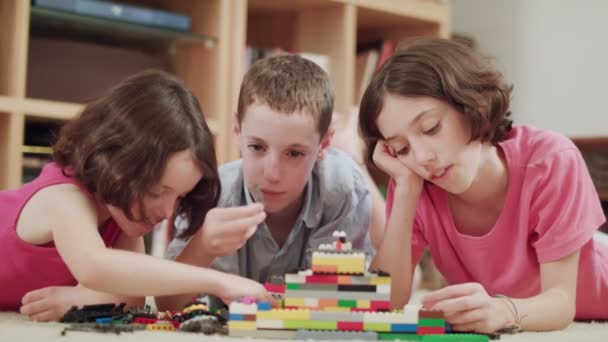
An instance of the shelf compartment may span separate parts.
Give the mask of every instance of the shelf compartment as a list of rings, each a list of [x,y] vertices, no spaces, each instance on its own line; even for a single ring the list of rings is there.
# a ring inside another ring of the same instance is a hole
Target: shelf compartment
[[[181,46],[203,46],[209,48],[213,47],[217,42],[216,38],[211,36],[178,31],[122,22],[42,8],[31,7],[31,34],[38,37],[51,38],[58,38],[82,41],[94,41],[101,44],[132,48],[136,47],[144,51],[156,53],[161,52],[172,51]]]

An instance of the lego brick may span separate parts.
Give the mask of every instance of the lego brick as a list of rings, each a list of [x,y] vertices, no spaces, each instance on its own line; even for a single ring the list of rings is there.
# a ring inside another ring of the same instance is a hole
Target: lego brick
[[[338,302],[338,307],[344,307],[351,308],[355,308],[357,304],[357,301],[355,300],[351,300],[339,299]]]
[[[333,299],[367,299],[372,301],[372,309],[375,301],[390,301],[390,294],[364,292],[342,291],[335,292],[333,291],[320,291],[298,290],[286,290],[286,297],[295,296],[293,297],[306,298]]]
[[[379,284],[377,285],[376,286],[376,292],[379,293],[385,293],[390,294],[391,290],[391,285],[383,284]]]
[[[242,314],[238,314],[230,313],[229,318],[230,321],[244,321],[244,315]]]
[[[378,334],[374,332],[331,331],[315,331],[305,330],[301,329],[296,332],[295,338],[298,340],[331,340],[336,341],[343,340],[374,341],[378,339]]]
[[[400,324],[406,324],[417,325],[418,322],[416,320],[412,320],[412,316],[408,314],[401,312],[365,312],[363,321],[372,323],[375,322],[381,323]]]
[[[338,284],[343,285],[348,285],[352,284],[352,276],[348,275],[339,275],[338,278]]]
[[[372,311],[386,310],[390,310],[391,306],[390,305],[390,300],[372,300],[370,304]],[[377,294],[380,296],[388,296],[385,294]],[[390,296],[390,295],[391,294],[387,295]]]
[[[311,314],[310,310],[304,309],[299,309],[293,310],[289,309],[275,309],[268,311],[259,311],[257,314],[257,319],[278,320],[310,320]]]
[[[303,298],[295,298],[289,297],[284,299],[284,305],[288,307],[305,307],[305,299]],[[317,305],[313,306],[316,307]],[[317,303],[318,305],[318,300]]]
[[[267,311],[272,309],[272,305],[271,303],[266,301],[262,301],[257,303],[258,307],[258,311]]]
[[[319,264],[315,265],[312,265],[312,270],[316,273],[329,273],[327,274],[335,273],[339,273],[337,265],[332,265]]]
[[[285,289],[285,285],[269,283],[265,283],[265,287],[268,292],[283,293],[284,293]]]
[[[442,312],[440,311],[434,310],[420,309],[418,314],[419,316],[419,318],[445,318]]]
[[[261,319],[257,320],[256,325],[257,329],[284,329],[285,325],[283,320],[274,320]]]
[[[358,312],[341,312],[319,311],[312,311],[311,314],[311,320],[325,321],[360,322],[364,322],[364,313]]]
[[[408,333],[378,333],[378,340],[385,341],[391,341],[395,340],[404,341],[422,341],[424,335],[420,335]]]
[[[438,334],[445,334],[445,327],[431,327],[417,326],[417,330],[416,333],[421,335]]]
[[[300,321],[285,321],[285,329],[291,329],[295,330],[299,329],[316,330],[337,330],[337,322],[316,321],[306,320],[302,320]]]
[[[357,300],[356,303],[356,308],[368,309],[371,308],[371,301],[369,300]]]
[[[376,285],[338,285],[338,291],[347,291],[366,292],[377,292],[376,289]]]
[[[233,337],[243,337],[265,339],[273,339],[288,340],[292,340],[296,338],[296,332],[291,330],[237,330],[230,330],[228,336]]]
[[[364,327],[364,326],[363,322],[344,322],[338,321],[337,324],[337,329],[340,331],[363,331]]]
[[[256,330],[256,321],[228,321],[228,325],[229,331],[236,330]]]
[[[392,322],[391,327],[391,332],[400,333],[410,333],[415,334],[417,331],[417,324],[411,324],[401,323],[397,324]]]
[[[488,342],[490,338],[486,335],[474,334],[447,334],[443,335],[423,335],[422,341],[429,342]]]
[[[297,289],[301,290],[322,291],[338,291],[338,289],[340,285],[334,284],[295,284],[299,286],[298,287]],[[294,290],[295,289],[287,288],[290,290]]]
[[[324,284],[338,284],[338,282],[339,276],[335,275],[313,275],[309,276],[306,276],[305,280],[307,284],[317,283]]]
[[[422,327],[444,327],[446,323],[445,319],[437,318],[420,318],[418,322],[418,325]]]
[[[303,284],[307,282],[307,276],[303,275],[293,274],[286,274],[285,277],[285,283],[288,284],[290,283],[295,284]]]
[[[390,285],[391,283],[391,277],[379,276],[373,276],[375,277],[371,277],[370,282],[371,284],[376,285]]]
[[[389,323],[379,323],[373,322],[367,323],[369,322],[364,322],[364,330],[367,331],[386,332],[390,332],[391,330],[391,324]]]
[[[258,310],[257,309],[257,304],[253,303],[254,304],[247,304],[236,302],[232,302],[229,306],[229,311],[230,313],[241,314],[256,314]]]

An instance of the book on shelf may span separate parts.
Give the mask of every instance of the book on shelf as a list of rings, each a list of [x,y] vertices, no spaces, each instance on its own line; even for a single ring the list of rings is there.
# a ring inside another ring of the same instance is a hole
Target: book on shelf
[[[375,71],[379,69],[392,54],[394,50],[394,44],[392,41],[384,39],[377,40],[358,44],[355,66],[355,97],[359,103],[366,89],[370,82]]]
[[[33,0],[33,6],[40,8],[55,10],[94,17],[115,20],[130,23],[182,31],[189,31],[191,24],[189,16],[179,13],[114,2],[94,0]]]

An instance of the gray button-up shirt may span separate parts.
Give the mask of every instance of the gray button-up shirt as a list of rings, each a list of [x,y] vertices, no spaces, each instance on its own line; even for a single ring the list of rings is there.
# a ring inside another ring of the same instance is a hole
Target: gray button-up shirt
[[[319,244],[336,241],[332,235],[335,230],[346,231],[348,241],[352,241],[354,249],[360,249],[373,254],[369,237],[369,229],[371,217],[371,198],[367,184],[357,164],[347,154],[335,149],[329,149],[326,157],[315,165],[306,186],[304,205],[284,245],[280,249],[265,223],[261,224],[254,235],[235,254],[216,258],[212,267],[219,270],[243,276],[263,283],[270,280],[274,275],[282,276],[286,273],[291,273],[303,268],[309,268],[311,257],[310,250],[318,248]],[[218,207],[240,206],[253,202],[243,180],[242,169],[242,160],[223,165],[220,169],[222,190]],[[176,258],[186,245],[187,241],[176,239],[171,242],[167,254],[169,258]]]

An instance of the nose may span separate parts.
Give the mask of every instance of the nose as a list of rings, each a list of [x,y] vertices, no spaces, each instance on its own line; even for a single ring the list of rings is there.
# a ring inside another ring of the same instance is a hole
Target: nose
[[[173,215],[179,204],[179,197],[176,197],[174,200],[168,199],[162,206],[159,211],[160,211],[159,215],[160,216],[155,219],[161,220],[165,220],[164,219],[170,220],[173,216]]]
[[[267,181],[272,182],[278,182],[280,178],[280,173],[279,156],[269,154],[266,159],[264,163],[264,176]]]
[[[432,164],[436,159],[436,155],[434,151],[427,146],[423,144],[419,144],[416,146],[411,146],[412,153],[414,157],[416,163],[422,166],[428,166]]]

